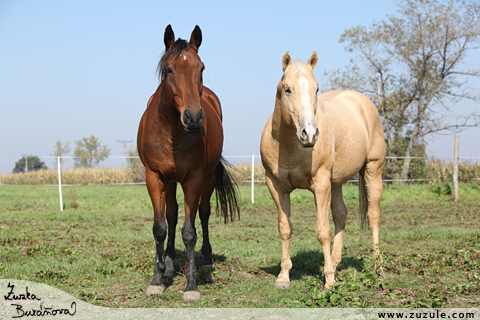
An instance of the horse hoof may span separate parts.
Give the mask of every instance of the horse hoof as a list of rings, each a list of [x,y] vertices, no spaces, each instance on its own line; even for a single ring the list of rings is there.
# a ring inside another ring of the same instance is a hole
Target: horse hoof
[[[188,302],[200,300],[201,295],[199,291],[185,291],[183,295],[183,300],[186,302]]]
[[[290,285],[290,281],[286,282],[287,281],[276,281],[274,288],[275,289],[280,289],[282,290],[289,289]]]
[[[146,294],[149,295],[157,294],[159,295],[163,294],[164,290],[165,290],[165,286],[156,286],[150,285],[147,290]]]
[[[163,277],[165,278],[169,278],[169,279],[173,278],[174,274],[174,270],[172,269],[173,270],[169,270],[167,269],[164,274]]]

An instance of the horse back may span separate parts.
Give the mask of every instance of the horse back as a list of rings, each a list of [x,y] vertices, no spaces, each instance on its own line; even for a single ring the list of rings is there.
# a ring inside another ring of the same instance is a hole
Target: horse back
[[[329,91],[319,95],[318,98],[331,122],[335,133],[335,162],[332,179],[334,184],[343,184],[356,174],[364,165],[368,159],[380,159],[385,156],[385,144],[382,123],[376,107],[370,99],[361,93],[353,91]]]

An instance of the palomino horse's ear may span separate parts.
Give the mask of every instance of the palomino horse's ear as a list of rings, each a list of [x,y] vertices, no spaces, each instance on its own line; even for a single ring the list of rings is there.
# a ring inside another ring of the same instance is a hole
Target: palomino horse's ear
[[[196,25],[191,35],[190,44],[191,44],[198,50],[199,46],[200,47],[202,40],[202,34],[201,30],[198,25]]]
[[[285,71],[287,67],[288,67],[292,60],[291,56],[290,55],[288,50],[283,56],[282,60],[283,70],[284,71]]]
[[[171,25],[168,25],[165,30],[164,37],[165,48],[165,52],[169,50],[170,47],[174,44],[175,40],[175,36],[172,28]]]
[[[307,65],[313,70],[316,66],[318,62],[318,55],[316,51],[313,51],[313,52],[309,58],[307,62]]]

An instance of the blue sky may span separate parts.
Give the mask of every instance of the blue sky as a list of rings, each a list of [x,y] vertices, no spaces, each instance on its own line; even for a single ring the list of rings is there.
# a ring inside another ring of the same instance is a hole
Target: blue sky
[[[157,64],[164,49],[163,36],[166,25],[171,24],[176,36],[188,40],[195,25],[199,25],[203,33],[203,41],[199,53],[205,65],[204,84],[214,90],[220,98],[224,112],[225,143],[224,154],[230,156],[259,154],[259,142],[262,129],[273,110],[276,86],[282,74],[281,57],[288,50],[294,58],[305,62],[314,49],[319,53],[319,63],[315,71],[316,80],[321,83],[324,72],[344,67],[353,56],[345,52],[344,45],[338,43],[339,36],[346,29],[360,24],[367,26],[397,12],[394,1],[385,0],[287,1],[65,1],[0,0],[0,172],[10,173],[16,161],[24,154],[47,156],[51,154],[58,139],[70,142],[72,149],[75,141],[87,136],[94,135],[110,148],[112,157],[123,155],[123,145],[116,140],[136,140],[138,124],[147,102],[159,83],[156,73]],[[479,142],[480,128],[473,128],[461,133],[460,156],[480,156]],[[429,141],[429,155],[449,159],[453,157],[453,135]],[[468,102],[458,106],[459,113],[479,109],[478,105]],[[123,159],[108,159],[101,166],[122,166]],[[53,167],[52,159],[42,159],[49,167]]]

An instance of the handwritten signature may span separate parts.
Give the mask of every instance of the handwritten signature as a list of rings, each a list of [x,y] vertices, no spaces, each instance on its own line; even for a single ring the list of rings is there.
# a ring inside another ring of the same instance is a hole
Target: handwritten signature
[[[10,305],[16,308],[17,315],[11,318],[19,318],[31,316],[41,317],[44,316],[69,315],[73,316],[76,312],[76,302],[71,302],[70,309],[62,308],[44,307],[43,304],[44,303],[40,304],[39,309],[24,310],[22,305],[17,303],[13,303]],[[17,295],[14,291],[15,285],[8,283],[8,287],[11,290],[4,297],[5,300],[10,301],[35,300],[42,300],[34,294],[29,292],[27,286],[25,290],[25,294],[21,293]]]

